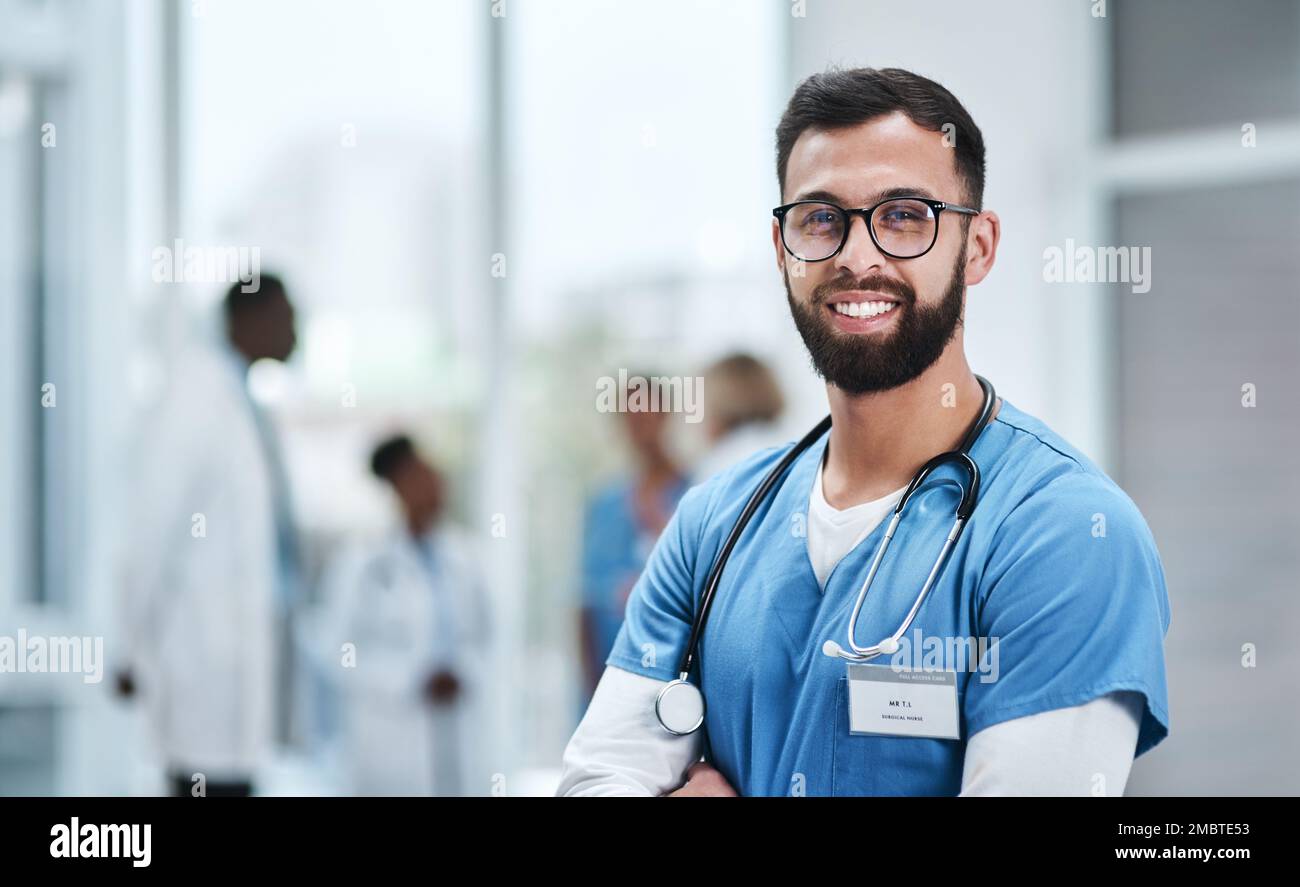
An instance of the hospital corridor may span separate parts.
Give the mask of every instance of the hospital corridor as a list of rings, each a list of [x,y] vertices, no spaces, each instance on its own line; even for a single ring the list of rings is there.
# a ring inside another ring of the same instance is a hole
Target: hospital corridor
[[[0,0],[0,804],[11,798],[1016,795],[1243,797],[1300,794],[1298,463],[1292,456],[1300,411],[1300,2],[704,0],[686,5],[645,0]]]

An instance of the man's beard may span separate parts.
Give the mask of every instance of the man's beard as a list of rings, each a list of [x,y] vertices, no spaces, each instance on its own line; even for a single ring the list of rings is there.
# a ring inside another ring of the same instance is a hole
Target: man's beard
[[[938,359],[962,322],[965,252],[964,244],[946,291],[939,304],[919,306],[912,288],[902,281],[878,275],[859,280],[840,278],[815,288],[810,305],[796,301],[790,287],[788,271],[783,274],[788,301],[797,328],[808,350],[814,369],[824,380],[849,394],[862,394],[893,389],[915,379]],[[855,335],[838,331],[827,314],[826,303],[835,293],[853,289],[872,291],[892,295],[901,301],[892,311],[900,312],[892,331],[883,336],[876,334]]]

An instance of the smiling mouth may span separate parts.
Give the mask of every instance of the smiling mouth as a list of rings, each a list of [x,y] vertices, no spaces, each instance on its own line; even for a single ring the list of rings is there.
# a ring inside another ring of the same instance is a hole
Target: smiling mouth
[[[896,309],[899,303],[893,301],[879,300],[857,302],[836,302],[826,306],[831,310],[840,315],[856,318],[871,318],[885,315]]]

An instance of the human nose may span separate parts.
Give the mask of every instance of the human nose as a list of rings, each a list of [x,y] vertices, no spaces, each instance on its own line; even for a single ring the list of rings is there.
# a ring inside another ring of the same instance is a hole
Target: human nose
[[[870,233],[868,220],[864,212],[850,215],[846,240],[836,258],[837,271],[846,272],[856,277],[861,277],[871,270],[883,267],[886,258],[876,245]]]

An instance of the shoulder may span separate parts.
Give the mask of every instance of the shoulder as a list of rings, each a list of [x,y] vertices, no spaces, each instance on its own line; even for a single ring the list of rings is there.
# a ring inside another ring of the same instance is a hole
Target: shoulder
[[[1099,585],[1159,591],[1161,613],[1167,619],[1167,605],[1164,601],[1165,578],[1154,536],[1137,504],[1109,475],[1040,420],[1005,405],[997,420],[1007,434],[1005,448],[993,467],[986,492],[998,491],[992,520],[982,531],[987,548],[982,567],[986,587],[1011,578],[1022,590],[1035,582],[1058,590],[1077,588],[1093,592]]]
[[[179,397],[193,397],[197,389],[207,393],[228,395],[239,391],[239,370],[232,354],[221,346],[201,341],[192,341],[177,357],[169,375],[169,391]]]
[[[1133,500],[1104,470],[1041,420],[1005,402],[995,422],[1003,432],[1002,452],[998,455],[996,471],[985,481],[1003,486],[1011,493],[1003,498],[1001,524],[1018,524],[1028,520],[1058,522],[1082,520],[1103,522],[1112,521],[1146,529],[1145,521]]]
[[[434,532],[437,552],[446,559],[449,566],[458,571],[474,574],[485,561],[486,548],[490,547],[491,539],[485,539],[483,535],[472,531],[464,525],[447,520],[442,522]],[[403,550],[414,558],[415,550],[408,541]]]
[[[606,506],[618,503],[628,495],[630,488],[630,481],[626,478],[621,477],[612,480],[608,480],[599,485],[594,492],[590,495],[589,502],[593,507]]]
[[[138,432],[143,441],[142,469],[151,473],[153,466],[149,462],[161,458],[174,465],[205,466],[213,470],[241,470],[257,442],[235,370],[215,348],[196,343],[180,353],[168,368],[164,387],[158,399],[136,417]]]
[[[245,408],[237,369],[233,363],[216,348],[196,342],[180,353],[169,368],[162,396],[150,412],[148,420],[161,427],[181,429],[203,437],[220,439],[232,416]]]

